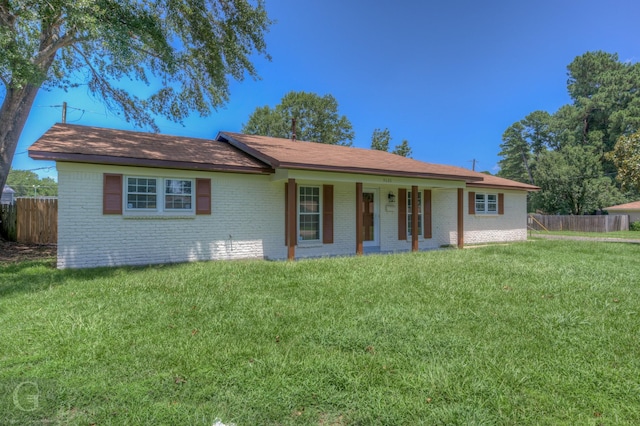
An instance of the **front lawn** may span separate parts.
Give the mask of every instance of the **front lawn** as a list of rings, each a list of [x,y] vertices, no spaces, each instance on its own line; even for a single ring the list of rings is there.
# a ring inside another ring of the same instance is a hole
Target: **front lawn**
[[[539,235],[555,235],[570,236],[587,237],[599,239],[606,238],[614,238],[631,239],[640,240],[640,231],[623,231],[601,232],[591,232],[569,231],[534,231],[532,230],[528,232],[530,236],[535,237]]]
[[[0,415],[2,424],[194,424],[278,425],[553,424],[640,424],[640,245],[586,242],[535,241],[462,250],[285,262],[213,262],[165,266],[64,271],[51,270],[47,261],[0,265]]]

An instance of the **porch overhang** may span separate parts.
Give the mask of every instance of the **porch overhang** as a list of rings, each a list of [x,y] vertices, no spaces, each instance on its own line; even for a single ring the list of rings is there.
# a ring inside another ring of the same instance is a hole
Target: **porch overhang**
[[[417,185],[421,187],[449,189],[465,188],[467,183],[463,180],[445,179],[439,179],[420,176],[411,177],[403,176],[395,176],[375,174],[363,174],[336,172],[331,173],[320,171],[278,168],[270,177],[272,182],[286,181],[291,178],[300,181],[336,183],[347,183],[360,182],[365,185],[378,186],[409,186]]]

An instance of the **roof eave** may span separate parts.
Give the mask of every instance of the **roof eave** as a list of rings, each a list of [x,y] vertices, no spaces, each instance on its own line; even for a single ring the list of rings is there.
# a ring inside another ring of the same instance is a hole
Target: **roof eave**
[[[433,173],[409,172],[405,171],[393,171],[374,168],[343,167],[339,166],[332,166],[312,165],[301,163],[292,163],[284,162],[280,164],[280,168],[287,169],[302,170],[336,172],[373,175],[403,177],[409,177],[429,179],[449,180],[462,181],[467,181],[471,179],[481,179],[474,176],[470,176],[452,175]]]
[[[42,160],[66,162],[85,163],[127,166],[141,166],[155,168],[161,168],[204,171],[219,171],[235,173],[266,174],[271,174],[275,172],[271,167],[263,167],[237,166],[220,164],[200,163],[177,161],[157,160],[127,157],[120,157],[100,155],[92,155],[73,153],[65,153],[34,150],[29,150],[29,157],[36,160]]]
[[[494,189],[517,190],[532,192],[537,192],[541,188],[537,187],[510,185],[506,185],[492,184],[477,182],[471,182],[467,184],[467,187],[472,187],[483,188]]]

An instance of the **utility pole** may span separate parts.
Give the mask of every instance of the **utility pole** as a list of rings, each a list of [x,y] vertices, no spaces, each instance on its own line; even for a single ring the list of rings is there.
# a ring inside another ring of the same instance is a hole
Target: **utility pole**
[[[479,164],[479,160],[478,162],[475,158],[471,160],[472,164],[472,171],[475,171],[476,163],[477,161]]]
[[[67,109],[67,104],[65,100],[62,105],[62,122],[63,124],[66,123]]]

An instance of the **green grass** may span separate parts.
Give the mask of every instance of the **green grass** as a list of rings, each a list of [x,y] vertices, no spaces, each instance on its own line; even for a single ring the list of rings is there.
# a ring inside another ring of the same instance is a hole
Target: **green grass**
[[[640,231],[624,231],[600,232],[589,232],[567,231],[529,231],[529,234],[534,237],[540,234],[547,235],[554,235],[577,236],[583,237],[602,238],[612,238],[635,239],[640,240]]]
[[[3,266],[0,272],[0,414],[3,424],[213,424],[216,418],[229,425],[277,425],[554,424],[640,424],[640,261],[640,245],[586,242],[536,241],[464,250],[285,262],[215,262],[165,266],[59,271],[51,269],[45,261]]]

